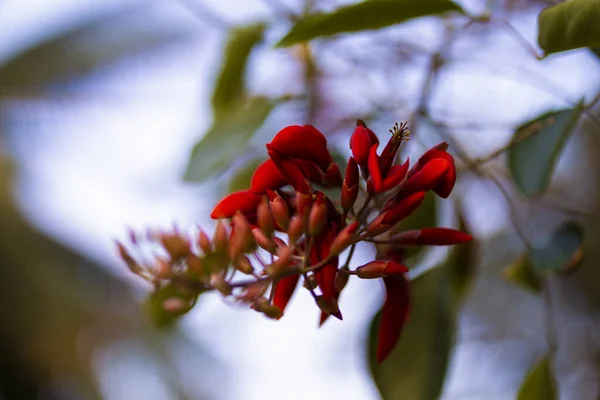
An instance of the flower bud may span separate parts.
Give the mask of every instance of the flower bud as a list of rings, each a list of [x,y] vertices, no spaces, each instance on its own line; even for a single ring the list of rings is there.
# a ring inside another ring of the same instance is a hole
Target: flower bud
[[[273,217],[269,205],[265,200],[257,207],[257,217],[258,225],[263,233],[270,238],[273,234],[274,230],[274,224]]]
[[[257,311],[262,313],[266,316],[272,319],[279,319],[283,314],[282,310],[278,307],[270,304],[267,298],[262,297],[258,297],[252,302],[251,308]]]
[[[354,158],[350,157],[346,170],[345,178],[342,185],[341,198],[341,204],[342,208],[346,211],[350,211],[353,207],[357,198],[359,190],[359,173],[357,164]]]
[[[288,231],[289,242],[290,246],[294,246],[300,238],[304,233],[304,222],[302,218],[298,216],[295,216],[291,219]]]
[[[119,254],[121,258],[126,264],[131,272],[138,275],[142,272],[142,268],[134,259],[129,253],[123,244],[119,242],[116,242]]]
[[[248,257],[244,255],[241,255],[236,258],[233,263],[234,267],[239,271],[245,274],[251,274],[254,272],[254,268]]]
[[[200,230],[198,234],[197,242],[199,247],[203,252],[205,254],[210,254],[212,251],[212,244],[210,239],[206,233],[202,230]]]
[[[426,192],[418,192],[410,195],[403,199],[399,202],[391,206],[388,210],[383,212],[368,225],[366,231],[368,235],[373,237],[382,234],[390,229],[399,222],[413,213],[419,207],[423,200]]]
[[[290,215],[288,207],[284,200],[280,196],[276,196],[270,203],[272,213],[275,220],[277,224],[283,231],[287,231],[289,226],[290,219]]]
[[[364,121],[358,119],[357,126],[352,135],[350,141],[350,146],[354,158],[359,166],[366,167],[367,165],[370,150],[373,145],[377,146],[379,145],[379,141],[376,135],[369,129],[365,125]]]
[[[337,293],[341,293],[347,284],[349,280],[348,267],[341,267],[343,268],[339,269],[336,275],[335,280],[334,286]]]
[[[213,239],[214,247],[215,252],[222,252],[226,250],[228,243],[227,230],[225,226],[221,220],[217,221],[217,222]]]
[[[359,278],[364,279],[376,279],[385,277],[393,275],[402,274],[408,272],[408,268],[407,268],[402,264],[393,261],[385,260],[375,260],[364,265],[356,269],[356,274]]]
[[[287,247],[283,247],[276,250],[278,259],[273,262],[269,267],[270,272],[272,276],[276,279],[286,272],[290,266],[293,260],[293,252],[291,248]]]
[[[302,217],[306,216],[309,210],[312,203],[312,194],[307,194],[299,192],[296,192],[296,204],[297,214]]]
[[[239,212],[237,212],[232,219],[232,230],[229,245],[230,256],[233,260],[240,255],[251,251],[254,245],[254,240],[250,225],[244,216]]]
[[[223,296],[227,296],[231,295],[232,291],[232,287],[231,286],[222,276],[223,275],[216,273],[218,274],[215,274],[211,275],[210,284],[213,288],[220,292]]]
[[[169,313],[175,314],[182,313],[186,311],[190,308],[190,302],[185,300],[181,298],[173,297],[174,298],[169,298],[163,301],[162,306],[163,310]]]
[[[260,229],[257,228],[251,231],[254,239],[254,242],[260,247],[272,254],[275,254],[277,247],[275,241],[265,235]]]
[[[270,284],[262,281],[258,281],[247,286],[243,290],[241,295],[235,297],[237,300],[246,303],[254,301],[256,298],[264,295]]]
[[[172,260],[179,260],[186,257],[190,252],[190,245],[189,240],[180,235],[176,234],[160,234],[160,240],[163,246],[167,252],[170,256]]]
[[[187,265],[189,270],[194,272],[197,273],[201,273],[203,272],[203,268],[202,261],[199,257],[194,254],[189,254],[187,258]]]
[[[310,235],[318,235],[325,223],[327,218],[327,207],[324,201],[314,203],[310,213],[308,227]]]
[[[310,274],[305,277],[304,283],[304,287],[310,290],[315,290],[318,286],[318,284],[316,278],[314,274]]]
[[[359,226],[359,222],[355,221],[344,228],[336,237],[333,241],[330,246],[329,252],[330,256],[338,255],[349,246],[352,244],[355,239],[355,234]]]
[[[322,296],[317,296],[316,303],[320,310],[327,314],[332,315],[340,320],[344,320],[341,313],[336,299],[332,298],[327,300]]]

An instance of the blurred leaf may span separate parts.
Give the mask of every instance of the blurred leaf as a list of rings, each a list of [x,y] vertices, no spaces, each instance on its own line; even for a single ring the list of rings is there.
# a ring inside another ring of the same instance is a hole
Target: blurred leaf
[[[396,347],[385,361],[379,364],[376,360],[377,341],[381,311],[375,317],[371,323],[369,337],[369,362],[372,374],[383,400],[407,399],[414,400],[435,400],[440,395],[453,342],[454,326],[454,312],[451,297],[451,290],[448,269],[443,266],[431,270],[411,281],[411,309],[409,319]]]
[[[513,137],[513,145],[508,151],[508,158],[509,168],[516,183],[524,194],[531,197],[544,191],[549,185],[554,168],[559,156],[563,149],[567,139],[577,125],[583,110],[583,103],[579,103],[576,108],[547,113],[518,127]]]
[[[229,40],[224,51],[221,70],[217,79],[212,99],[213,110],[216,114],[233,105],[241,99],[245,94],[245,76],[247,63],[253,48],[262,40],[265,27],[265,24],[254,24],[248,26],[234,29],[230,34]]]
[[[556,384],[551,369],[548,357],[546,356],[535,365],[529,372],[525,378],[517,394],[517,400],[554,400],[558,398],[556,392]]]
[[[236,107],[231,107],[227,113],[221,113],[216,116],[212,126],[201,141],[194,146],[184,179],[190,181],[201,182],[213,175],[226,169],[234,159],[244,152],[246,146],[256,131],[260,128],[267,118],[275,105],[272,100],[262,97],[253,97]]]
[[[460,304],[464,299],[474,280],[476,272],[476,265],[477,243],[474,239],[473,241],[453,246],[448,257],[447,264],[449,268],[450,279],[452,288],[453,300],[456,304]],[[458,213],[459,225],[458,229],[463,232],[470,233],[466,225],[461,209]]]
[[[532,249],[529,253],[529,260],[533,268],[538,272],[563,271],[573,264],[573,260],[581,257],[581,249],[584,237],[584,232],[583,227],[573,222],[567,222],[559,227],[554,233],[550,240],[542,246]]]
[[[283,47],[310,40],[318,37],[329,36],[344,33],[377,29],[401,23],[412,19],[430,15],[436,15],[451,11],[463,12],[460,6],[449,0],[412,1],[407,0],[380,0],[376,1],[366,1],[341,7],[329,13],[324,13],[309,15],[295,22],[295,24],[283,39],[276,46]]]
[[[237,191],[244,190],[250,188],[251,180],[255,170],[264,160],[255,158],[251,160],[247,163],[235,173],[231,180],[229,184],[229,192],[232,193]]]
[[[526,290],[536,293],[541,292],[542,288],[541,279],[533,269],[527,257],[523,255],[514,263],[505,268],[503,272],[504,277],[509,281]]]
[[[548,54],[585,47],[596,47],[600,46],[600,23],[598,23],[598,17],[600,14],[600,0],[572,0],[567,2],[548,7],[541,12],[538,17],[538,42],[541,48]]]
[[[144,21],[140,24],[140,13],[149,7],[147,3],[140,3],[125,9],[114,10],[97,14],[51,36],[46,37],[44,41],[24,50],[0,66],[0,88],[4,91],[11,89],[39,89],[38,86],[46,86],[81,77],[120,61],[158,50],[176,43],[190,34],[182,29],[170,30],[158,29],[156,25]]]
[[[595,47],[597,48],[592,48],[590,49],[593,54],[600,60],[600,47]]]

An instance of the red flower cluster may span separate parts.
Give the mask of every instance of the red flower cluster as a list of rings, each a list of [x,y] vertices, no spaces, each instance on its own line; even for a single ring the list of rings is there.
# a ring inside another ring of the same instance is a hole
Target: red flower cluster
[[[197,247],[202,250],[201,255],[193,251],[191,241],[179,234],[161,234],[155,238],[166,251],[168,258],[158,258],[158,267],[141,267],[121,244],[120,251],[131,270],[153,282],[158,290],[166,286],[182,289],[175,296],[179,302],[168,299],[168,309],[188,311],[193,297],[204,291],[215,290],[275,319],[280,319],[302,276],[304,287],[310,292],[321,312],[321,325],[331,315],[341,320],[343,316],[337,302],[350,276],[366,279],[383,279],[387,294],[383,308],[377,358],[380,362],[387,357],[397,342],[409,312],[409,294],[408,283],[404,275],[408,270],[402,259],[403,249],[410,246],[452,245],[473,240],[468,234],[451,229],[431,227],[391,234],[399,223],[418,209],[427,191],[432,191],[442,198],[448,198],[455,183],[456,172],[453,158],[446,152],[448,144],[442,143],[427,151],[410,170],[408,161],[395,166],[396,153],[408,134],[405,124],[394,126],[391,137],[379,155],[379,139],[360,119],[350,141],[351,153],[343,179],[339,168],[330,155],[324,135],[312,126],[290,126],[282,129],[266,147],[270,157],[255,170],[249,189],[230,194],[221,200],[213,210],[211,217],[219,220],[212,240],[202,230],[196,238]],[[377,259],[352,270],[350,265],[355,246],[360,241],[386,244],[386,251],[379,251]],[[340,198],[333,200],[316,188],[340,188]],[[341,266],[339,255],[349,247],[351,252]],[[252,277],[242,281],[233,279],[238,272]],[[229,227],[221,219],[230,219]],[[264,296],[270,287],[269,297]]]

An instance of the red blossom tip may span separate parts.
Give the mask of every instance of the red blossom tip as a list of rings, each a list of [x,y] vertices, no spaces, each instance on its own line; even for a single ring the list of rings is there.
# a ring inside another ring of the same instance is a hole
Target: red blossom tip
[[[257,208],[261,201],[261,196],[256,195],[250,190],[244,190],[235,192],[225,197],[216,205],[211,214],[211,219],[232,218],[236,213],[238,211],[245,215],[256,213]]]
[[[281,129],[275,136],[271,142],[267,146],[269,153],[274,152],[278,153],[282,157],[303,159],[313,161],[325,172],[331,163],[332,159],[327,147],[327,142],[325,137],[321,132],[311,125],[294,125]]]
[[[448,228],[440,228],[436,227],[434,228],[424,228],[420,230],[420,235],[416,243],[418,245],[437,245],[441,246],[452,245],[468,242],[473,240],[472,236],[464,232]]]
[[[382,311],[381,323],[378,338],[377,361],[382,362],[387,358],[397,344],[405,322],[408,318],[410,301],[407,281],[402,274],[385,278],[384,279],[386,290],[386,299]]]
[[[251,179],[251,189],[254,194],[263,194],[270,190],[276,190],[288,184],[288,180],[285,175],[283,175],[275,164],[273,160],[269,159],[257,167]]]
[[[353,156],[358,164],[363,167],[366,167],[368,163],[369,154],[373,145],[376,149],[379,144],[379,141],[376,135],[364,125],[358,125],[351,136],[350,142],[350,146]]]

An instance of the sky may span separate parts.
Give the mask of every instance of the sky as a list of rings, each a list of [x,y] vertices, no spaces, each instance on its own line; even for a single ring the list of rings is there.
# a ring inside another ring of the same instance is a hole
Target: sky
[[[42,230],[106,265],[113,273],[125,279],[131,278],[114,253],[114,239],[125,237],[128,228],[169,227],[175,224],[185,227],[213,226],[207,217],[217,197],[214,184],[199,186],[180,181],[192,146],[210,124],[209,92],[223,35],[201,28],[192,43],[157,57],[136,61],[101,73],[72,92],[57,98],[52,97],[12,105],[10,114],[15,124],[26,127],[12,142],[14,152],[24,163],[18,194],[25,214]],[[348,286],[341,304],[345,311],[343,323],[333,320],[317,330],[318,313],[305,292],[294,297],[285,318],[275,323],[249,311],[228,306],[217,296],[203,299],[193,312],[181,322],[192,340],[206,347],[228,368],[217,393],[221,399],[329,399],[333,397],[370,400],[379,398],[365,367],[364,341],[368,322],[382,300],[382,291],[376,282],[360,281]],[[551,107],[563,107],[595,92],[596,88],[585,73],[595,62],[585,54],[553,58],[541,64],[532,60],[508,34],[493,35],[487,45],[460,42],[468,56],[452,65],[441,79],[439,92],[445,96],[434,96],[432,107],[450,121],[489,121],[504,127],[483,132],[466,131],[457,138],[473,156],[484,156],[510,139],[510,126]],[[122,3],[116,0],[83,3],[76,0],[6,0],[0,3],[1,60],[20,47],[94,9]],[[118,348],[109,351],[98,363],[104,394],[108,400],[142,398],[169,399],[168,391],[155,378],[159,373],[142,360],[124,356]],[[477,235],[491,235],[506,224],[506,214],[489,188],[474,184],[466,199]],[[267,8],[262,1],[205,2],[230,23],[242,23],[265,15]],[[283,75],[292,68],[284,55],[260,56],[253,66],[259,87],[267,85],[271,74]],[[184,4],[200,0],[164,0],[165,20],[197,28],[197,19]],[[535,43],[535,15],[511,22],[530,42]],[[542,85],[526,87],[530,75],[535,73]],[[367,254],[360,252],[355,264],[368,261]],[[559,81],[554,77],[562,71],[570,71]],[[122,379],[132,369],[137,375],[129,379]],[[202,374],[210,376],[210,366],[203,366]],[[509,63],[501,54],[510,54]],[[422,32],[430,32],[424,22]]]

